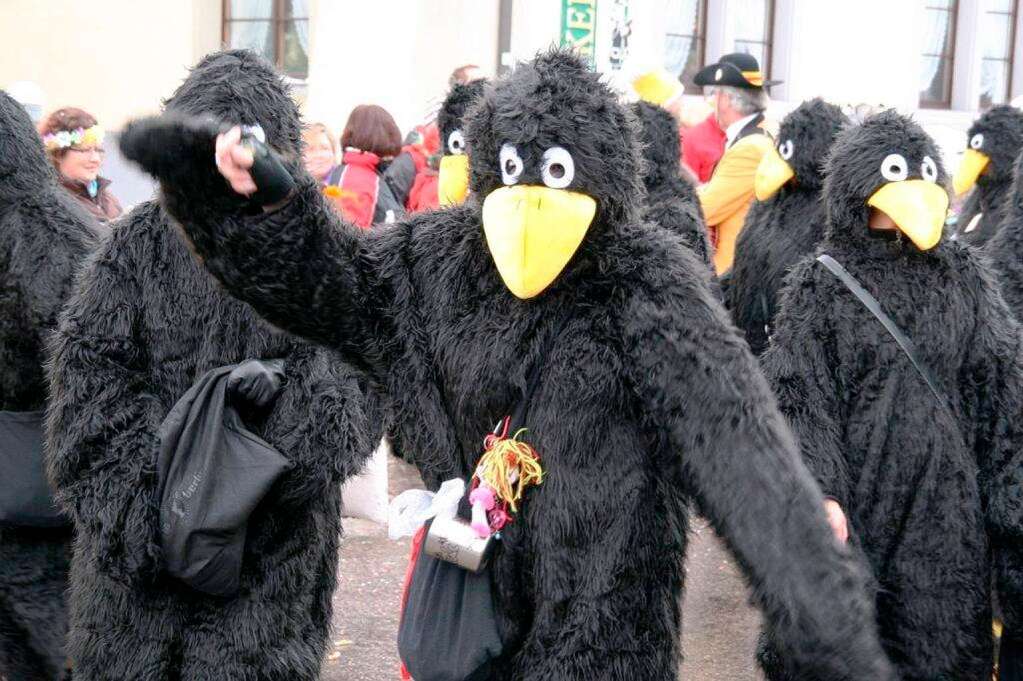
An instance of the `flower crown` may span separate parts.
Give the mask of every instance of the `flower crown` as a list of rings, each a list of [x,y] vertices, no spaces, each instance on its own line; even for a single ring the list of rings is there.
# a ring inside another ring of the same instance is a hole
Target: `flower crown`
[[[86,146],[102,144],[105,133],[101,125],[97,124],[87,128],[78,128],[74,130],[62,130],[58,132],[44,135],[43,140],[45,148],[49,151],[69,148],[75,145],[82,145]]]

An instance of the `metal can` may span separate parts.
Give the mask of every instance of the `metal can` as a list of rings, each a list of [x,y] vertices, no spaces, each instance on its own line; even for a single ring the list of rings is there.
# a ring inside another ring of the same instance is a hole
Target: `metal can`
[[[428,555],[454,564],[474,573],[478,573],[484,568],[496,541],[493,535],[486,538],[479,537],[467,521],[457,517],[451,518],[438,516],[434,518],[427,533],[423,549]]]

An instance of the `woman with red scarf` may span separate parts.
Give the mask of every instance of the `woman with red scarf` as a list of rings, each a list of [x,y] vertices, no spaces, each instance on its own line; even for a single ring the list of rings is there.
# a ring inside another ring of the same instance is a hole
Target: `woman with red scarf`
[[[374,224],[393,222],[404,214],[404,197],[397,197],[382,175],[387,165],[401,152],[402,142],[400,130],[391,115],[382,107],[374,105],[362,105],[355,107],[349,117],[341,137],[342,154],[341,161],[327,176],[324,191],[345,219],[367,229]]]

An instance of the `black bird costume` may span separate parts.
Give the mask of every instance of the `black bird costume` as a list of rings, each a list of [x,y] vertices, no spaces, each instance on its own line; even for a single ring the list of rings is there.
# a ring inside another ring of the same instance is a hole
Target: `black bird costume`
[[[712,268],[712,248],[709,242],[698,197],[692,185],[681,176],[678,125],[673,116],[662,107],[641,101],[631,104],[632,111],[640,123],[639,136],[645,168],[642,177],[647,193],[647,207],[644,213],[645,219],[679,235],[700,260],[704,261]]]
[[[18,412],[44,410],[47,397],[44,369],[46,342],[56,325],[60,309],[71,293],[75,272],[99,241],[99,227],[58,184],[56,175],[27,113],[18,102],[0,90],[0,410]],[[66,587],[72,536],[70,529],[46,529],[0,526],[0,675],[15,681],[60,679],[66,664],[64,641],[67,629]]]
[[[464,201],[468,192],[469,178],[469,167],[464,126],[464,118],[468,110],[482,94],[486,83],[482,78],[465,84],[459,83],[454,84],[440,107],[437,120],[440,137],[441,157],[438,182],[438,197],[441,206],[456,205]]]
[[[331,618],[340,536],[340,482],[358,469],[377,443],[380,427],[368,407],[357,375],[334,356],[272,329],[247,306],[228,296],[192,257],[160,203],[149,200],[121,220],[82,278],[62,318],[54,349],[50,411],[51,475],[78,531],[71,571],[69,648],[76,678],[85,681],[165,681],[169,679],[218,679],[240,681],[317,680]],[[286,383],[263,423],[248,424],[294,464],[249,519],[239,593],[226,598],[206,596],[161,572],[156,467],[160,424],[182,394],[207,371],[248,359],[283,359]],[[261,126],[268,141],[295,158],[301,149],[299,113],[279,75],[250,51],[214,54],[201,62],[167,102],[167,110]]]
[[[781,629],[782,647],[806,669],[828,679],[889,679],[891,673],[873,631],[873,614],[852,556],[834,542],[821,509],[824,500],[805,469],[754,360],[710,292],[705,267],[666,230],[653,230],[641,220],[640,160],[633,120],[604,84],[576,56],[555,50],[520,68],[488,90],[467,121],[472,196],[463,206],[413,217],[386,230],[364,233],[339,223],[309,177],[294,165],[298,187],[288,201],[261,216],[224,181],[213,164],[214,143],[207,128],[173,116],[130,123],[122,138],[122,149],[161,180],[164,202],[184,227],[207,265],[234,294],[248,300],[275,324],[327,345],[367,368],[401,403],[400,417],[418,424],[417,459],[437,479],[471,475],[485,435],[516,405],[533,367],[539,368],[526,434],[544,466],[543,483],[530,488],[503,536],[491,570],[506,655],[494,680],[674,681],[680,659],[680,603],[689,501],[701,508],[738,557],[769,620]]]
[[[823,179],[822,163],[831,145],[847,120],[840,108],[818,98],[804,102],[784,118],[780,126],[776,148],[768,153],[761,163],[755,185],[758,201],[750,208],[737,241],[727,298],[727,304],[737,325],[744,333],[755,355],[760,355],[766,350],[777,309],[777,300],[786,275],[801,258],[814,250],[824,234],[825,215],[821,194]]]
[[[954,188],[958,195],[973,189],[966,201],[956,223],[956,238],[974,246],[982,246],[992,239],[1005,216],[1011,200],[1014,161],[1023,148],[1023,113],[1018,108],[1007,105],[999,105],[991,108],[973,123],[967,134],[967,147],[954,178]]]
[[[914,121],[887,111],[846,132],[835,143],[826,170],[824,197],[829,218],[821,248],[855,276],[910,338],[939,383],[947,406],[937,400],[903,351],[867,309],[831,273],[809,258],[794,269],[783,295],[776,331],[762,362],[809,465],[824,490],[840,504],[847,517],[853,544],[860,546],[876,577],[879,628],[890,657],[906,681],[987,681],[992,673],[991,556],[1009,568],[1000,572],[998,586],[1008,606],[1007,621],[1018,621],[1023,535],[1023,426],[1019,418],[1023,405],[1019,331],[989,271],[972,249],[940,238],[948,201],[938,147]],[[899,226],[896,232],[876,232],[867,228],[871,207],[883,212]]]

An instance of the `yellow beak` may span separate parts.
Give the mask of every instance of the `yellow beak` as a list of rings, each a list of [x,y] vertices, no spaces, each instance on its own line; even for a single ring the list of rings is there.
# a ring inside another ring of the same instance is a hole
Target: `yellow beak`
[[[780,188],[795,177],[794,169],[779,155],[776,149],[771,148],[762,158],[757,169],[754,186],[756,197],[759,201],[765,201],[775,194]]]
[[[973,187],[979,177],[986,168],[990,161],[989,156],[973,149],[967,149],[964,153],[956,173],[953,179],[953,185],[956,195],[962,195]]]
[[[948,192],[936,183],[923,180],[894,181],[884,185],[868,199],[868,205],[882,211],[892,219],[901,231],[921,250],[925,251],[934,247],[941,239],[943,226],[947,215],[949,200]]]
[[[464,201],[468,193],[469,177],[469,158],[465,153],[455,155],[446,155],[441,158],[438,181],[438,197],[440,206],[448,206],[460,204]]]
[[[585,194],[540,186],[527,186],[504,187],[491,192],[483,203],[483,226],[489,249],[499,273],[508,289],[520,299],[532,298],[544,291],[565,268],[582,242],[595,215],[597,202]]]

